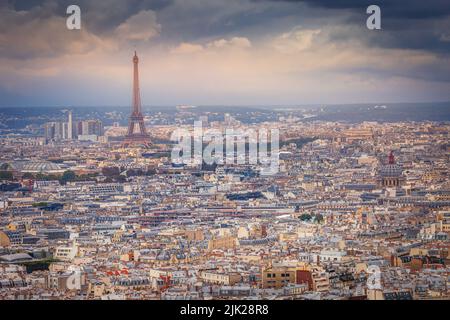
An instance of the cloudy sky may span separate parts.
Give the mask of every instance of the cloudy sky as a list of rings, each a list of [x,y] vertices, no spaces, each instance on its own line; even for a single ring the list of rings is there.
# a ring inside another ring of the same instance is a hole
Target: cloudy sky
[[[132,54],[136,49],[140,57],[141,87],[143,105],[290,105],[375,102],[450,101],[450,2],[446,0],[377,1],[355,0],[306,0],[300,1],[262,0],[111,0],[0,0],[0,106],[24,106],[129,105],[131,100]],[[366,7],[371,4],[379,4],[382,12],[382,30],[367,30],[366,25]],[[82,30],[67,30],[66,25],[66,9],[72,3],[81,7]]]

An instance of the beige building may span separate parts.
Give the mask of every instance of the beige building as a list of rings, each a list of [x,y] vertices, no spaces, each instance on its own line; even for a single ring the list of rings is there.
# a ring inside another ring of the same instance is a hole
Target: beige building
[[[4,233],[5,232],[0,231],[0,247],[8,247],[12,244],[11,243],[8,236]]]
[[[54,258],[58,260],[67,261],[72,261],[76,256],[78,252],[78,247],[75,243],[73,246],[69,247],[65,247],[61,246],[56,248],[54,255]]]
[[[202,270],[204,271],[200,271],[199,276],[200,279],[208,283],[214,284],[231,286],[235,284],[240,282],[242,278],[240,274],[238,273],[233,272],[229,273],[224,273],[214,270]]]
[[[234,249],[237,245],[237,240],[235,237],[231,236],[226,236],[228,237],[222,237],[213,239],[208,242],[208,250],[223,249]]]
[[[200,241],[204,240],[204,235],[202,230],[186,230],[184,233],[185,236],[187,240],[193,241],[198,240],[196,241]]]
[[[103,282],[95,282],[93,283],[89,283],[88,289],[87,291],[89,298],[98,299],[107,294],[111,293],[111,291],[109,287]]]
[[[262,276],[261,280],[262,288],[273,288],[278,289],[283,287],[290,283],[296,283],[296,268],[284,267],[276,267],[274,268],[269,268],[262,271]]]

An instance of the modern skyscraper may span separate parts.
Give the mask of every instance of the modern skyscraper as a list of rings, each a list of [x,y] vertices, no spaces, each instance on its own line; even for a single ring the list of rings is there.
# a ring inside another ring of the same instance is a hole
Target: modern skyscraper
[[[72,111],[69,111],[68,116],[68,134],[67,136],[68,140],[72,140],[73,138],[73,126]]]
[[[139,77],[138,66],[139,60],[136,51],[133,60],[134,71],[133,74],[133,87],[132,108],[132,112],[129,119],[129,123],[128,132],[123,146],[140,145],[149,146],[151,142],[148,134],[147,134],[142,113],[141,106],[141,101],[139,83]],[[140,130],[136,130],[136,126],[138,126]]]
[[[77,128],[78,126],[77,134],[78,140],[85,141],[98,141],[99,137],[103,136],[104,132],[103,125],[101,121],[99,120],[84,120],[79,122]]]
[[[103,125],[101,121],[99,120],[85,120],[80,122],[80,126],[81,130],[79,133],[81,135],[93,135],[102,136],[103,134]]]

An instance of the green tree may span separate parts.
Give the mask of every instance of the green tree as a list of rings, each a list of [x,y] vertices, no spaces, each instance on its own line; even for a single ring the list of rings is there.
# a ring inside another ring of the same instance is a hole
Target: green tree
[[[22,177],[24,179],[34,179],[34,175],[32,173],[26,172],[28,173],[24,173]]]
[[[67,182],[76,180],[76,174],[72,171],[69,170],[65,171],[60,179],[60,181],[62,184],[66,184]]]
[[[300,218],[301,221],[310,221],[312,218],[313,217],[309,214],[305,213],[301,215]]]
[[[117,182],[122,183],[126,182],[126,177],[122,175],[120,175],[115,178]]]
[[[103,168],[102,169],[102,174],[107,177],[111,177],[116,176],[120,174],[120,169],[117,167],[105,167]]]
[[[46,202],[36,202],[38,203],[33,203],[32,206],[35,207],[44,207],[48,206],[48,203]]]
[[[47,181],[49,181],[58,180],[58,176],[54,175],[48,175],[41,173],[37,173],[36,176],[36,180]]]
[[[315,216],[315,220],[319,223],[323,222],[324,218],[322,214],[316,214]]]
[[[13,178],[13,176],[12,172],[6,171],[0,171],[0,180],[12,180]]]

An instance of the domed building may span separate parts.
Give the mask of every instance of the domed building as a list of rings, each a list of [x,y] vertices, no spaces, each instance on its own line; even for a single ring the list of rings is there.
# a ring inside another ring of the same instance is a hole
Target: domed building
[[[396,164],[394,156],[392,150],[388,158],[388,163],[380,167],[378,171],[378,183],[380,187],[389,187],[387,188],[398,187],[404,183],[405,179],[403,175],[403,169],[401,165]]]

